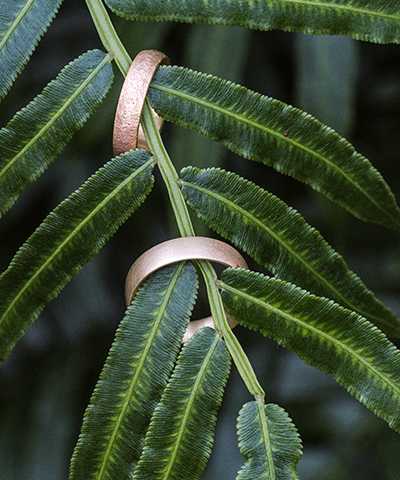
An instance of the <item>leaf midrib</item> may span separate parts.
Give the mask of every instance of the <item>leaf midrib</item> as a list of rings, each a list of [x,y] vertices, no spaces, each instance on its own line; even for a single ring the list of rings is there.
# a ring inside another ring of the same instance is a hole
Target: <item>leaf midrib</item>
[[[332,4],[327,4],[319,1],[311,0],[313,1],[295,0],[278,0],[282,3],[297,4],[307,6],[314,6],[328,9],[345,10],[360,14],[365,14],[370,16],[374,16],[380,18],[386,18],[390,20],[400,20],[400,15],[384,13],[363,8],[348,5]]]
[[[149,352],[152,346],[155,337],[159,330],[160,324],[163,319],[171,297],[173,293],[179,277],[185,264],[181,263],[176,270],[166,291],[162,302],[159,308],[154,324],[146,341],[146,345],[142,351],[135,374],[124,397],[121,409],[116,422],[107,446],[99,472],[96,477],[98,480],[102,480],[106,472],[106,468],[111,456],[111,452],[117,437],[118,432],[130,402],[133,391],[138,381],[145,364]]]
[[[357,307],[350,302],[324,277],[319,274],[303,257],[294,250],[277,234],[259,219],[249,212],[225,197],[215,192],[199,186],[198,185],[181,180],[182,185],[187,185],[221,201],[230,206],[233,210],[237,210],[240,214],[252,221],[274,238],[292,255],[300,261],[306,268],[332,291],[337,298],[341,298],[344,304],[355,310],[364,316],[375,319],[378,322],[385,322],[390,327],[394,327],[391,323],[385,319],[370,314]],[[251,256],[251,252],[248,252]]]
[[[26,4],[20,10],[17,15],[11,23],[10,27],[8,28],[0,42],[0,51],[4,46],[8,40],[18,27],[19,25],[22,21],[25,16],[33,6],[35,0],[28,0]]]
[[[197,394],[198,393],[198,389],[202,382],[207,370],[207,368],[211,360],[215,350],[219,342],[219,338],[220,337],[216,336],[202,364],[193,387],[189,398],[186,404],[185,412],[176,439],[174,448],[172,452],[169,456],[169,462],[163,475],[162,479],[167,480],[175,463],[179,448],[182,442],[182,440],[191,411],[194,402]]]
[[[202,106],[208,109],[213,110],[223,115],[229,116],[242,123],[259,130],[263,131],[288,143],[325,163],[331,168],[336,171],[358,190],[360,191],[362,195],[387,217],[395,224],[399,223],[388,211],[383,208],[356,182],[342,169],[326,157],[293,139],[271,128],[265,126],[242,115],[231,111],[226,108],[221,107],[202,98],[196,97],[180,90],[161,85],[155,81],[151,84],[151,88],[161,91],[176,97],[180,97],[188,101]]]
[[[113,198],[134,178],[140,174],[151,165],[154,165],[154,161],[151,157],[148,161],[136,170],[96,206],[84,220],[78,224],[60,245],[54,251],[35,273],[30,278],[25,284],[24,286],[13,299],[13,300],[0,318],[0,327],[6,318],[9,312],[19,300],[19,299],[41,273],[58,255],[74,236],[76,236],[83,227]]]
[[[263,445],[265,450],[268,465],[268,469],[270,476],[269,480],[276,480],[276,471],[274,463],[273,455],[272,450],[272,443],[270,437],[269,427],[268,425],[266,407],[263,401],[257,399],[257,409],[259,417],[261,429],[261,433],[263,441]]]
[[[356,14],[360,14],[375,17],[391,20],[400,20],[400,15],[379,12],[359,7],[355,7],[346,5],[332,4],[327,4],[317,1],[291,0],[278,0],[282,3],[288,3],[297,4],[305,6],[314,6],[323,8],[329,10],[341,10],[353,12]],[[169,13],[155,16],[159,18],[167,19],[182,18],[182,15],[177,13]],[[145,18],[150,19],[156,17],[150,15],[141,15],[132,13],[128,18]],[[194,15],[183,15],[186,19],[190,18],[194,20],[204,20],[204,16]],[[211,15],[211,17],[224,21],[228,20],[222,16]],[[249,21],[252,24],[260,24],[260,22]],[[246,19],[243,23],[247,24]],[[120,11],[122,13],[126,12]]]
[[[105,64],[110,63],[111,57],[107,54],[104,58],[85,80],[79,86],[56,113],[50,119],[24,146],[17,154],[8,161],[0,172],[0,178],[4,175],[19,158],[24,155],[26,151],[30,149],[56,122],[81,93],[82,93],[92,80],[101,70]]]
[[[293,316],[269,304],[267,304],[263,301],[231,286],[222,281],[218,283],[221,288],[239,296],[250,302],[253,302],[265,310],[269,310],[276,314],[276,315],[284,317],[290,321],[301,325],[302,327],[311,331],[318,336],[324,337],[328,343],[334,344],[337,348],[345,351],[357,359],[360,363],[364,365],[366,369],[374,374],[378,377],[395,392],[400,396],[400,387],[393,382],[360,356],[357,352],[343,343],[328,334],[304,321]]]

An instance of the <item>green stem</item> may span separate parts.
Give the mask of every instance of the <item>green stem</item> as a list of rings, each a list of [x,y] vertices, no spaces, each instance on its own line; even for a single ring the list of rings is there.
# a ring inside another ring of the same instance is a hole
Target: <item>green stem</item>
[[[238,341],[231,328],[227,319],[221,296],[217,284],[218,279],[215,271],[212,265],[208,262],[199,262],[199,264],[206,286],[212,316],[214,320],[216,330],[221,332],[230,353],[238,371],[249,392],[257,399],[264,401],[265,393],[258,380],[251,364],[239,341]]]
[[[121,72],[126,77],[132,61],[127,51],[121,41],[112,23],[108,13],[102,1],[103,0],[86,0],[86,3],[100,38],[107,52],[112,56]]]
[[[216,329],[225,340],[230,353],[241,376],[251,394],[258,398],[264,398],[264,392],[257,379],[254,371],[246,355],[236,337],[233,333],[228,322],[220,293],[217,284],[217,276],[215,271],[210,262],[203,261],[199,261],[198,264],[203,276],[206,286],[212,316],[214,320]],[[157,160],[159,169],[166,184],[181,236],[195,236],[195,234],[186,203],[179,186],[179,178],[162,140],[149,104],[147,99],[145,107],[143,112],[142,123],[146,138],[153,153]]]
[[[217,276],[210,262],[202,261],[198,264],[203,276],[207,289],[211,312],[215,323],[215,328],[224,339],[237,368],[250,393],[259,400],[263,400],[265,394],[246,355],[237,339],[230,328],[223,305],[221,296],[217,286]],[[167,188],[169,196],[181,236],[195,236],[194,230],[186,204],[179,186],[179,177],[164,145],[155,121],[154,116],[148,101],[146,100],[142,116],[142,124],[147,141],[156,160],[157,164]],[[101,0],[85,0],[103,45],[116,62],[122,74],[126,76],[132,61],[129,55],[121,41]]]
[[[195,236],[195,232],[191,221],[187,206],[182,194],[178,183],[179,179],[178,175],[161,138],[158,127],[155,123],[153,114],[151,108],[147,99],[146,100],[142,115],[142,125],[146,139],[150,147],[153,154],[157,160],[157,164],[168,191],[169,196],[178,226],[179,231],[181,236]]]

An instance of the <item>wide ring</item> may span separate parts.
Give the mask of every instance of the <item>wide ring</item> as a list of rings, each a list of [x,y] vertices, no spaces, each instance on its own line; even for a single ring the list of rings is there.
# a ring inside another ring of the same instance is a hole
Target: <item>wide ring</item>
[[[132,149],[139,148],[149,149],[140,122],[142,112],[149,87],[155,73],[160,65],[169,63],[169,58],[163,53],[156,50],[144,50],[135,57],[129,70],[122,88],[117,107],[114,123],[113,144],[113,148],[115,155],[119,155]],[[154,113],[158,127],[161,128],[163,121],[155,112]]]
[[[222,241],[210,238],[209,237],[186,237],[178,238],[161,243],[150,249],[144,253],[134,262],[129,271],[126,279],[125,290],[126,305],[130,304],[136,292],[143,281],[156,271],[166,266],[183,261],[198,260],[205,260],[220,264],[229,267],[237,267],[248,268],[246,261],[236,249]],[[203,319],[190,322],[184,337],[183,341],[186,342],[200,329],[206,326],[214,327],[214,323],[212,317],[208,317]],[[236,324],[232,319],[228,319],[232,329]]]

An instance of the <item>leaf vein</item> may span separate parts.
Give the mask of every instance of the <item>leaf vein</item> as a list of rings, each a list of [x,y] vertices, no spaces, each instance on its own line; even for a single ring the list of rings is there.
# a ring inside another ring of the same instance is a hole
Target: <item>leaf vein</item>
[[[42,135],[46,133],[61,116],[66,110],[90,83],[93,78],[101,71],[105,64],[109,63],[111,59],[108,53],[101,62],[79,86],[56,113],[51,118],[39,131],[32,139],[27,142],[21,150],[5,164],[4,168],[0,172],[0,179],[9,170],[14,163],[42,137]]]
[[[230,286],[223,282],[219,282],[221,288],[236,295],[245,299],[246,300],[256,304],[265,310],[271,311],[279,316],[284,317],[290,321],[296,323],[304,328],[309,330],[318,336],[324,337],[328,342],[334,344],[338,348],[345,351],[356,359],[370,371],[378,377],[395,392],[400,396],[400,387],[394,383],[391,379],[384,375],[369,363],[356,351],[346,345],[345,343],[341,342],[330,335],[300,319],[293,316],[271,305],[242,291]]]
[[[270,235],[286,249],[289,253],[295,257],[324,284],[333,292],[336,297],[341,299],[343,303],[365,316],[372,318],[378,321],[384,321],[391,326],[391,323],[385,319],[366,312],[349,302],[330,282],[317,271],[300,255],[287,244],[284,239],[273,231],[256,217],[249,212],[225,197],[217,193],[194,184],[181,180],[182,184],[198,190],[227,204],[234,210],[236,210],[241,214],[255,223]]]
[[[114,198],[131,180],[140,174],[155,162],[152,158],[136,170],[95,207],[93,210],[82,222],[78,224],[66,238],[49,257],[27,282],[26,282],[24,286],[13,299],[13,300],[9,305],[0,318],[0,325],[4,322],[8,314],[18,301],[23,294],[30,286],[33,282],[41,273],[57,256],[73,237],[77,235],[80,230],[102,209],[104,205],[108,203],[110,199]]]
[[[295,140],[275,130],[243,116],[237,113],[233,112],[226,108],[221,107],[204,99],[191,95],[180,90],[153,82],[151,87],[155,89],[166,93],[176,97],[180,97],[185,100],[230,117],[242,123],[259,130],[266,132],[271,135],[278,138],[284,142],[292,144],[295,147],[306,152],[330,166],[334,170],[336,171],[358,190],[361,192],[364,197],[386,216],[389,216],[391,220],[397,223],[395,218],[372,197],[342,169],[326,157]]]
[[[8,29],[3,37],[0,42],[0,49],[2,49],[16,29],[18,28],[18,26],[22,21],[25,16],[28,12],[33,6],[35,0],[28,0],[27,2],[21,9]]]
[[[124,416],[129,405],[129,402],[140,375],[144,367],[145,362],[153,341],[159,328],[160,323],[164,315],[172,294],[177,283],[179,277],[184,266],[184,263],[181,263],[174,274],[166,292],[162,303],[157,314],[157,316],[146,343],[145,347],[142,351],[136,371],[125,394],[123,403],[108,444],[97,478],[101,480],[103,479],[106,472],[106,467],[111,455],[112,448],[116,440],[118,431],[122,422]]]
[[[202,382],[209,364],[220,340],[220,338],[217,334],[201,366],[200,370],[197,377],[192,389],[190,396],[186,404],[184,415],[180,426],[175,444],[172,452],[169,457],[169,461],[163,476],[163,480],[168,480],[169,477],[177,456],[178,452],[190,414],[193,403],[194,403],[197,391]]]

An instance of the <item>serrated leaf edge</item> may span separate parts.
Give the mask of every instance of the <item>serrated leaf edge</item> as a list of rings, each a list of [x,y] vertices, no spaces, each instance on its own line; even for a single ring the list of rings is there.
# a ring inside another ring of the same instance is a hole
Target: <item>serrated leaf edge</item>
[[[151,166],[154,166],[155,163],[153,158],[150,158],[149,160],[136,170],[113,190],[111,194],[104,198],[88,216],[70,233],[34,274],[30,277],[29,281],[25,283],[23,288],[18,293],[13,300],[8,306],[0,318],[0,326],[10,311],[39,274],[47,267],[69,241],[80,231],[83,226],[87,224],[92,217],[111,199],[118,194],[119,191],[135,177]],[[10,264],[9,268],[13,267],[18,252]],[[70,200],[66,199],[59,206],[59,207]],[[79,188],[76,193],[79,193]],[[1,278],[5,271],[0,277]]]
[[[327,280],[322,276],[307,262],[300,256],[278,235],[266,225],[255,217],[255,216],[227,198],[215,192],[190,182],[180,179],[179,182],[182,186],[187,186],[195,190],[202,192],[208,196],[218,199],[223,204],[227,204],[234,210],[238,211],[240,215],[251,220],[260,228],[264,230],[289,252],[293,256],[317,277],[327,288],[333,292],[335,296],[343,301],[343,306],[353,309],[362,315],[372,318],[379,322],[383,322],[393,329],[393,324],[388,320],[366,312],[355,306],[350,302]],[[189,166],[181,170],[182,177],[186,171],[205,172],[216,171],[233,175],[237,175],[219,168],[213,168],[201,169]],[[249,185],[254,186],[261,190],[258,186],[246,179],[239,177],[241,181]],[[331,248],[329,244],[322,237],[322,241]],[[353,272],[351,272],[353,276],[360,280],[358,276]],[[318,233],[315,228],[310,226],[313,231]],[[222,234],[222,232],[215,229],[217,233]],[[300,215],[295,209],[289,207],[294,211]],[[206,221],[202,215],[198,215]],[[245,251],[250,255],[251,251]]]
[[[151,83],[151,88],[188,101],[232,118],[243,124],[246,124],[252,128],[263,131],[301,150],[325,163],[347,180],[354,188],[361,192],[363,196],[376,206],[379,211],[386,217],[390,218],[391,224],[396,225],[399,230],[400,228],[399,220],[397,219],[385,209],[359,185],[344,171],[326,157],[293,139],[284,135],[277,131],[252,120],[240,114],[224,108],[193,95],[190,95],[175,88],[158,84],[156,80]],[[230,143],[230,149],[246,159],[250,159],[250,157],[239,151]],[[317,120],[311,115],[303,112],[295,107],[290,107],[304,114],[310,119]],[[193,129],[189,123],[183,122],[180,118],[179,123],[186,126],[186,128]],[[246,89],[232,82],[223,80],[229,85]],[[197,129],[204,135],[208,136],[204,128]],[[335,132],[329,127],[324,124],[324,128],[329,132]],[[186,68],[180,67],[184,71],[190,71],[193,73],[199,73]],[[346,207],[356,216],[358,216],[357,212],[353,211],[350,207]],[[355,152],[354,147],[344,139],[340,141],[345,141]],[[381,177],[380,172],[373,167],[375,173]],[[387,191],[391,196],[395,202],[393,192]],[[215,76],[208,74],[204,77],[217,78]],[[252,92],[254,94],[263,97],[263,95]],[[168,67],[161,67],[165,69],[172,68],[167,66]],[[319,191],[319,189],[313,186],[315,190]],[[271,100],[275,100],[269,97],[265,97]],[[330,198],[332,196],[325,194]]]
[[[73,102],[80,95],[106,64],[111,63],[112,59],[110,55],[106,54],[103,60],[99,64],[80,85],[67,100],[63,105],[39,131],[35,135],[31,140],[25,144],[21,150],[5,164],[3,169],[0,172],[0,178],[8,171],[21,156],[35,144],[37,140],[41,138],[43,134],[47,132]],[[68,64],[60,73],[61,74],[68,66],[82,58],[85,55],[92,51],[89,51]],[[29,104],[16,114],[18,115],[25,111],[29,108]],[[48,88],[52,83],[57,81],[58,77],[45,87]],[[7,125],[3,128],[7,129]]]
[[[383,375],[362,358],[362,356],[344,344],[333,337],[305,322],[271,305],[267,305],[262,301],[242,291],[228,285],[220,279],[218,285],[220,289],[233,293],[239,297],[242,297],[268,311],[269,310],[278,315],[285,317],[290,321],[302,326],[306,330],[310,330],[315,332],[325,338],[331,343],[337,345],[339,350],[343,350],[353,356],[370,371],[374,372],[383,382],[391,387],[400,397],[400,385],[396,385],[391,379]],[[356,313],[349,310],[329,299],[325,299],[328,304],[334,305],[339,308],[350,313],[372,327],[373,330],[381,335],[387,340],[386,335],[370,322]],[[291,283],[274,278],[274,282],[284,285],[289,285],[305,293],[309,296],[315,298],[321,298],[306,291]],[[260,273],[254,272],[251,274],[264,278],[271,278]],[[229,269],[230,270],[243,271],[248,273],[248,270],[241,268]],[[257,329],[247,325],[245,327],[257,332]]]
[[[131,380],[129,387],[125,394],[125,399],[119,414],[112,433],[109,439],[108,446],[102,461],[98,475],[95,477],[99,480],[103,480],[106,470],[106,466],[111,455],[111,451],[116,438],[117,433],[121,424],[122,420],[129,405],[129,402],[138,379],[143,369],[147,355],[152,345],[152,343],[158,331],[160,323],[164,315],[174,289],[181,273],[186,263],[181,263],[176,270],[165,294],[163,301],[157,314],[156,319],[149,335],[147,344],[141,354],[137,368],[134,376]]]

